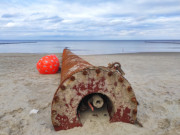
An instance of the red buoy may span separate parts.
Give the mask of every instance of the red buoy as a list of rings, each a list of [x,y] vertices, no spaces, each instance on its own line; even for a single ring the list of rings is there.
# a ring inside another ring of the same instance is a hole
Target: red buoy
[[[40,74],[53,74],[58,72],[59,68],[59,60],[56,55],[49,55],[42,57],[37,63],[36,67]]]

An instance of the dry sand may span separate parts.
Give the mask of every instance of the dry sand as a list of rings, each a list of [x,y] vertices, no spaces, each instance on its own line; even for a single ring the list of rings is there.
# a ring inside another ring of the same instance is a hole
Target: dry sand
[[[52,126],[50,113],[51,107],[51,102],[54,94],[60,82],[60,73],[52,75],[40,75],[36,69],[36,63],[44,54],[0,54],[0,129],[0,135],[72,135],[70,134],[77,135],[82,134],[91,135],[89,134],[98,135],[165,135],[180,135],[180,53],[149,53],[145,54],[129,54],[111,55],[89,56],[82,56],[84,59],[97,66],[107,66],[108,62],[121,62],[122,68],[126,73],[125,77],[130,81],[140,105],[138,107],[138,120],[143,124],[142,128],[136,125],[128,124],[119,122],[115,123],[109,123],[107,118],[94,116],[87,114],[85,118],[83,127],[75,128],[68,130],[55,132]],[[28,114],[33,109],[37,109],[40,111],[36,114]],[[60,59],[60,54],[57,55]]]

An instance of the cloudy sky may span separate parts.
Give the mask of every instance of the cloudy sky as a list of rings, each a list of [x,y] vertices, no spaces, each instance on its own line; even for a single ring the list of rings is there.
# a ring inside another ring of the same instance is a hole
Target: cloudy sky
[[[0,0],[0,40],[5,39],[25,39],[66,40],[121,40],[156,39],[180,39],[180,0]]]

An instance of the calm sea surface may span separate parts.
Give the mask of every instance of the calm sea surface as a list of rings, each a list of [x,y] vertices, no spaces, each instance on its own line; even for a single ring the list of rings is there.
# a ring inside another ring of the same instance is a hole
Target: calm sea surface
[[[100,54],[105,54],[126,53],[130,53],[151,52],[180,52],[180,40],[134,40],[136,41],[128,40],[118,40],[112,41],[114,40],[96,41],[62,41],[64,40],[58,41],[48,41],[34,40],[36,41],[30,40],[0,40],[0,53],[62,53],[62,52],[64,48],[68,48],[74,52],[74,53],[83,55]]]

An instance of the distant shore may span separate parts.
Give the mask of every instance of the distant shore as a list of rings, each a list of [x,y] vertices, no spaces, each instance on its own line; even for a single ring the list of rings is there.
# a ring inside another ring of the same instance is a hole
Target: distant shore
[[[134,53],[165,52],[180,52],[180,40],[6,40],[0,40],[0,53],[57,53],[62,52],[64,48],[68,48],[69,49],[75,53],[81,55],[109,54],[128,53]]]
[[[7,42],[0,42],[0,45],[9,44],[17,44],[30,43],[38,43],[36,42],[11,42],[13,43]]]

